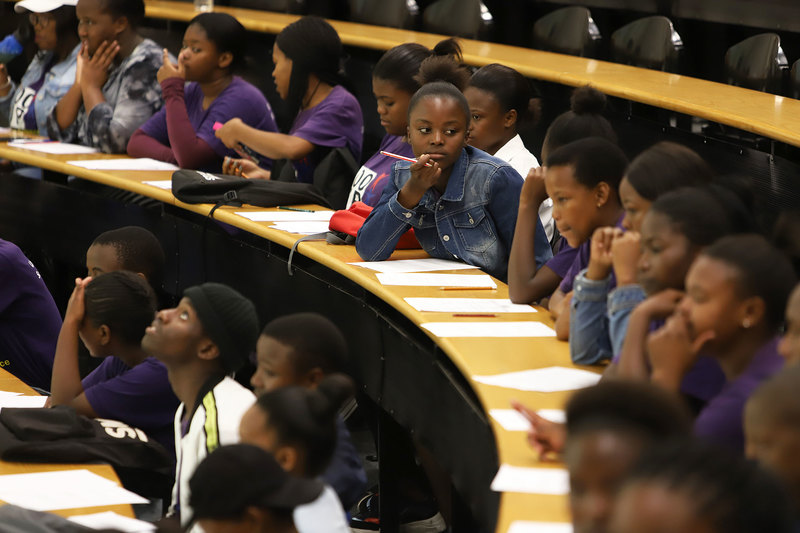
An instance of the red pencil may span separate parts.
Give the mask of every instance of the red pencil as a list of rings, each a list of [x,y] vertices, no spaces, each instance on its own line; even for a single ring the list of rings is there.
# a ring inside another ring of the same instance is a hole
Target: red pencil
[[[407,157],[389,152],[384,151],[380,151],[381,154],[384,155],[398,159],[414,163],[418,162],[417,159]],[[429,163],[426,163],[425,166],[429,167],[433,166]]]

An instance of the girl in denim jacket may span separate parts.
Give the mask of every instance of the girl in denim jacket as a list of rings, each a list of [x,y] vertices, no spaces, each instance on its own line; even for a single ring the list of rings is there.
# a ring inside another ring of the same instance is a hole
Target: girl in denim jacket
[[[385,260],[391,255],[401,235],[412,226],[423,249],[433,257],[460,260],[479,267],[499,279],[506,281],[509,255],[515,226],[519,196],[523,181],[522,177],[508,164],[466,144],[470,123],[469,106],[459,87],[465,87],[470,74],[448,57],[432,57],[423,62],[419,75],[423,87],[415,93],[409,105],[409,141],[418,161],[413,163],[395,162],[390,179],[378,204],[367,219],[357,235],[356,250],[367,261]],[[537,221],[537,265],[543,264],[552,254],[542,225]]]

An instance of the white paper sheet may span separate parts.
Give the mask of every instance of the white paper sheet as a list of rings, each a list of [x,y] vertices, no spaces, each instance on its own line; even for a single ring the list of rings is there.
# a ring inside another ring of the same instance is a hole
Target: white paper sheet
[[[23,394],[19,392],[4,391],[0,391],[0,398],[7,397],[13,397],[20,396]]]
[[[12,396],[2,395],[0,398],[0,409],[7,407],[12,408],[37,408],[44,407],[47,400],[47,396],[25,396],[21,395],[17,396]]]
[[[68,164],[88,169],[97,170],[128,170],[151,171],[172,171],[179,170],[179,167],[172,164],[148,158],[120,158],[116,159],[79,160],[67,161]]]
[[[245,212],[247,211],[236,212],[236,214],[256,222],[289,222],[312,221],[323,221],[328,222],[334,212],[329,210],[322,210],[311,212],[305,212],[286,210],[278,211],[261,211]]]
[[[167,190],[172,190],[172,180],[153,180],[151,181],[145,181],[142,183],[149,185],[162,189]]]
[[[530,422],[524,415],[513,409],[491,409],[488,413],[507,431],[528,431],[531,426]],[[537,414],[543,418],[558,423],[565,423],[565,413],[563,410],[551,409],[542,409],[537,411]]]
[[[569,493],[569,479],[567,470],[562,468],[534,468],[514,466],[502,463],[491,485],[491,489],[497,492],[518,492],[536,494],[565,495]]]
[[[535,313],[536,309],[528,305],[514,304],[509,299],[471,298],[450,298],[408,297],[404,300],[418,311],[423,312],[468,313]]]
[[[114,482],[86,470],[74,470],[6,475],[0,476],[0,500],[34,510],[42,511],[123,504],[147,503],[148,500],[119,486]]]
[[[363,262],[352,262],[348,264],[351,264],[384,273],[400,273],[425,272],[447,270],[460,270],[477,269],[478,267],[461,262],[434,258],[426,258],[422,259],[394,260],[385,261]]]
[[[47,141],[35,142],[15,142],[11,141],[9,146],[50,154],[83,154],[98,153],[99,149],[75,144]]]
[[[540,322],[529,321],[501,322],[488,321],[484,322],[431,322],[420,325],[438,337],[555,337],[555,331],[551,328]]]
[[[378,273],[376,276],[379,282],[386,285],[421,286],[444,287],[496,288],[496,284],[489,275],[483,274],[475,275],[453,274],[402,273]]]
[[[576,390],[597,384],[601,377],[599,373],[590,372],[585,370],[555,366],[495,375],[473,376],[473,380],[485,384],[527,391],[542,392],[550,392]]]
[[[294,221],[292,222],[276,222],[270,228],[285,231],[290,233],[310,235],[329,231],[329,221]]]
[[[126,533],[148,533],[156,530],[155,524],[132,518],[126,517],[114,512],[108,511],[106,512],[74,516],[67,518],[71,521],[96,530],[106,529],[118,531]]]
[[[573,529],[572,524],[568,523],[545,522],[527,521],[516,521],[511,523],[506,533],[573,533]]]

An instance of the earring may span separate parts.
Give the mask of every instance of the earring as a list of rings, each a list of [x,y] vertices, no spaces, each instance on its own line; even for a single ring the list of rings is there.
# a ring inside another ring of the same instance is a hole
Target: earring
[[[742,322],[742,327],[746,329],[750,328],[752,324],[751,325],[751,321],[749,318],[745,318]]]

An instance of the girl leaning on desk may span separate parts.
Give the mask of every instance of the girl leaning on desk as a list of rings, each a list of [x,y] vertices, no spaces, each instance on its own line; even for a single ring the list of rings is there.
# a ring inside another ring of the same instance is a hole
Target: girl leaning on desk
[[[18,84],[11,79],[4,64],[0,64],[0,126],[9,126],[15,129],[36,130],[42,135],[47,135],[47,117],[60,99],[74,83],[77,58],[80,48],[75,7],[77,0],[22,0],[14,5],[15,13],[28,14],[28,20],[32,28],[37,52]]]

